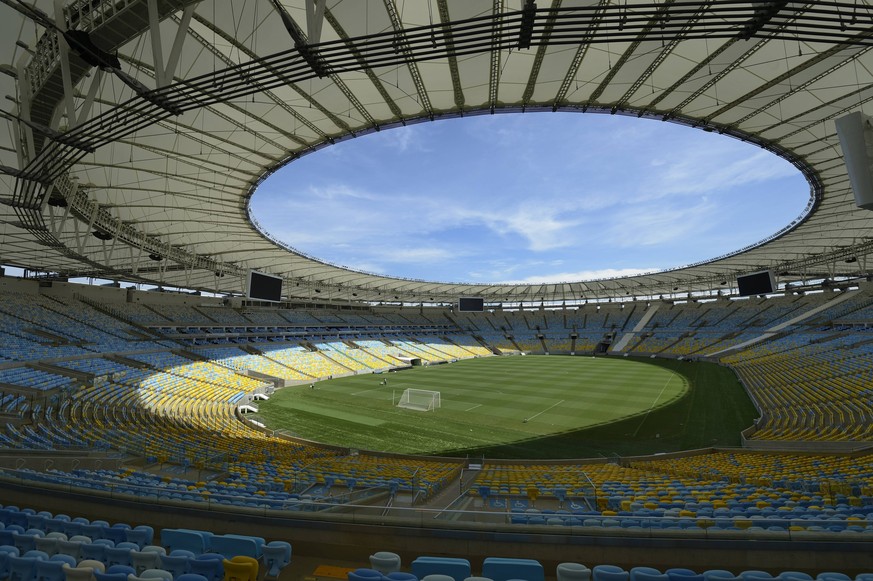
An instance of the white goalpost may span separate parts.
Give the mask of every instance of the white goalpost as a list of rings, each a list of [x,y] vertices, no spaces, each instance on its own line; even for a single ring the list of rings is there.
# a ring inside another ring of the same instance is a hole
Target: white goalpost
[[[408,388],[405,389],[396,405],[397,407],[419,411],[434,411],[441,406],[440,399],[440,392],[436,391]]]

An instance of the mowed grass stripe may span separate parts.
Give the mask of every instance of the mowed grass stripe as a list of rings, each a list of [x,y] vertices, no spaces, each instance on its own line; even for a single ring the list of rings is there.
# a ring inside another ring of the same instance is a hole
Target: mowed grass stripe
[[[309,439],[351,447],[413,453],[455,453],[464,450],[532,441],[636,416],[643,417],[654,405],[667,405],[686,391],[689,382],[667,369],[644,362],[603,358],[541,356],[537,357],[485,358],[395,373],[362,375],[321,382],[314,391],[305,386],[281,390],[260,406],[261,414],[272,428],[282,427]],[[443,407],[433,414],[399,409],[391,406],[392,397],[398,397],[406,387],[440,390]],[[299,400],[299,405],[282,404],[286,399]],[[379,385],[386,378],[389,385]]]

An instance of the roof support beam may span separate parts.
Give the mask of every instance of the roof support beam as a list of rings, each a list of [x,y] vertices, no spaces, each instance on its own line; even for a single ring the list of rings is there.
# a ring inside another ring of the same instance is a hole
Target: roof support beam
[[[378,76],[370,67],[362,66],[363,71],[374,86],[393,114],[398,118],[402,117],[402,113],[400,109],[388,93]],[[362,55],[339,22],[330,11],[325,11],[325,17],[331,26],[346,43],[350,51],[355,54],[361,63],[365,62]]]
[[[609,0],[600,0],[598,7],[592,19],[592,24],[583,36],[559,88],[554,100],[553,111],[555,111],[564,104],[572,83],[573,83],[590,46],[590,40],[593,38],[595,29],[606,12],[606,8],[609,4]]]
[[[444,28],[445,43],[448,55],[447,56],[454,93],[454,103],[459,109],[463,109],[465,103],[465,99],[461,84],[458,66],[457,59],[454,55],[455,50],[452,31],[450,26],[451,21],[446,0],[437,0],[438,10],[441,22]]]
[[[668,15],[670,6],[675,0],[665,0],[653,17],[642,30],[637,38],[631,43],[618,60],[612,66],[601,83],[591,94],[590,99],[593,103],[598,100],[612,80],[630,59],[643,40],[647,38],[652,29]],[[613,112],[617,110],[617,106],[613,106]]]
[[[532,67],[522,99],[522,105],[526,106],[532,97],[535,89],[538,76],[544,59],[549,47],[548,42],[548,38],[554,27],[556,18],[557,10],[560,8],[562,0],[553,0],[551,6],[552,12],[550,12],[543,31],[543,36],[539,43]],[[527,14],[530,4],[526,4],[523,10]],[[529,48],[530,44],[529,39],[526,46],[518,48]],[[536,10],[535,4],[532,10]],[[524,20],[522,25],[524,26]]]
[[[423,108],[429,117],[433,120],[433,110],[426,87],[425,86],[418,67],[410,50],[408,42],[399,42],[399,50],[409,59],[407,63],[408,70],[411,76],[416,89],[419,100]],[[385,7],[395,31],[399,33],[402,32],[403,28],[396,9],[395,0],[384,0]]]
[[[62,76],[64,101],[63,101],[69,126],[74,126],[76,118],[74,94],[71,69],[69,60],[70,48],[62,33],[67,30],[63,8],[64,0],[54,0],[55,18],[55,24],[58,30],[56,32]]]
[[[165,66],[163,56],[163,50],[160,26],[160,16],[157,0],[147,0],[149,21],[149,25],[156,86],[160,88],[167,86],[172,82],[181,54],[182,47],[190,25],[191,18],[196,8],[196,4],[191,4],[186,6],[179,24],[176,33],[169,57]]]
[[[492,12],[494,19],[492,26],[492,38],[495,44],[492,47],[490,58],[489,87],[489,102],[491,113],[494,113],[498,99],[499,82],[500,64],[502,52],[496,45],[499,29],[501,22],[500,18],[504,8],[504,0],[493,0],[492,5]]]
[[[325,137],[328,136],[313,123],[298,113],[283,100],[270,90],[264,89],[261,93],[293,117],[295,121],[306,127],[315,134]],[[203,25],[220,37],[231,43],[242,52],[251,58],[256,58],[255,54],[207,20],[195,14],[193,19]],[[231,67],[235,64],[225,55],[219,51],[209,42],[192,28],[188,33],[214,56],[222,61],[227,67]],[[302,145],[304,142],[294,134],[262,120],[264,124],[286,137]]]
[[[307,44],[317,44],[321,42],[321,36],[325,12],[326,0],[305,0],[306,15],[307,21]]]

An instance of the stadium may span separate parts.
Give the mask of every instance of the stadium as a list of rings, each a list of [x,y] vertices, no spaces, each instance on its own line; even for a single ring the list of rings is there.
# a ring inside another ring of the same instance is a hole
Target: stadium
[[[873,572],[873,288],[867,262],[873,250],[873,129],[869,118],[873,88],[873,4],[857,2],[614,0],[232,0],[2,0],[3,135],[0,150],[0,415],[0,577],[20,581],[339,579],[694,581],[702,579],[868,580]],[[807,206],[799,217],[758,242],[702,262],[636,275],[550,283],[470,283],[404,278],[333,263],[289,245],[260,226],[251,201],[267,178],[299,159],[347,140],[408,125],[485,115],[572,112],[666,121],[753,145],[790,163],[808,182]]]

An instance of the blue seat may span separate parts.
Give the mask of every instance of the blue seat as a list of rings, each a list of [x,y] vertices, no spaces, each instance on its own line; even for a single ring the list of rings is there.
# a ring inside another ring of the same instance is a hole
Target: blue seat
[[[411,573],[400,571],[394,571],[396,572],[391,572],[384,576],[386,580],[395,581],[418,581],[417,577]]]
[[[162,529],[161,534],[161,544],[171,552],[178,549],[188,550],[195,554],[201,554],[211,550],[211,539],[213,536],[210,532],[187,529]]]
[[[266,577],[273,579],[278,578],[282,569],[290,564],[292,553],[292,548],[289,543],[282,541],[270,541],[262,550],[264,562],[266,569]]]
[[[173,575],[174,580],[179,576],[189,572],[189,563],[192,559],[188,556],[184,555],[160,555],[161,569],[168,571]]]
[[[852,578],[845,574],[837,572],[821,572],[817,577],[817,581],[852,581]]]
[[[81,559],[85,559],[99,561],[105,563],[105,553],[108,546],[102,543],[94,542],[92,543],[85,543],[80,546],[80,555]]]
[[[420,579],[430,574],[441,574],[450,576],[456,581],[462,581],[471,576],[471,571],[470,562],[466,559],[460,558],[440,557],[420,556],[413,561],[411,565],[412,573]]]
[[[152,527],[145,525],[140,525],[125,531],[126,540],[137,544],[140,548],[152,544],[154,536],[154,531]]]
[[[194,560],[189,560],[189,572],[203,576],[209,581],[222,581],[224,575],[223,564],[224,556],[212,553],[206,554],[197,556]]]
[[[47,517],[44,524],[43,529],[46,533],[55,532],[64,532],[63,528],[67,521],[55,518],[48,519]]]
[[[263,547],[266,543],[264,539],[259,537],[229,534],[225,535],[216,535],[211,538],[211,550],[224,555],[229,559],[235,556],[247,556],[257,559],[261,557]]]
[[[62,527],[61,531],[69,537],[72,537],[78,535],[83,535],[83,524],[74,520],[69,522],[65,522],[60,526]]]
[[[9,572],[8,581],[34,581],[36,564],[40,559],[33,557],[21,556],[21,557],[9,555],[8,559],[9,565]]]
[[[124,547],[120,548],[116,547],[107,547],[105,550],[105,559],[104,563],[109,567],[113,565],[121,565],[130,566],[132,565],[131,558],[132,549]]]
[[[716,569],[714,570],[708,570],[703,573],[705,581],[737,581],[739,578],[729,571]]]
[[[352,571],[349,571],[347,575],[348,581],[383,581],[384,577],[381,573],[372,569],[363,568]]]
[[[103,573],[99,571],[95,570],[93,573],[95,581],[127,581],[129,575],[125,573]]]
[[[597,565],[592,570],[592,581],[629,581],[629,572],[619,567],[612,565]]]
[[[66,578],[64,566],[69,567],[76,565],[70,565],[63,561],[51,560],[38,560],[35,566],[33,581],[65,581]]]
[[[630,581],[669,581],[670,579],[668,575],[652,568],[646,567],[635,567],[630,570]]]
[[[126,532],[128,525],[121,526],[115,525],[111,527],[103,526],[101,530],[100,538],[110,540],[116,544],[127,541]]]
[[[740,572],[739,577],[744,581],[765,581],[774,578],[771,574],[765,571],[752,570]]]
[[[77,560],[70,556],[61,554],[56,554],[49,558],[50,561],[61,562],[67,564],[71,567],[75,567],[77,564]]]
[[[704,576],[689,569],[681,568],[672,568],[665,571],[670,581],[705,581]]]
[[[511,579],[523,578],[529,581],[544,581],[544,570],[542,566],[538,561],[530,559],[502,558],[496,557],[486,557],[483,562],[482,576],[497,581],[507,581]]]
[[[34,514],[32,515],[27,515],[26,519],[27,521],[27,529],[35,529],[44,530],[45,524],[48,519],[44,514]]]
[[[0,579],[6,579],[9,575],[9,562],[8,560],[9,556],[19,556],[20,552],[17,547],[10,545],[0,545]]]
[[[10,509],[7,519],[2,522],[7,525],[17,525],[25,529],[27,528],[27,520],[28,512],[15,509],[15,510]]]
[[[179,576],[175,581],[208,581],[207,578],[201,575],[193,573],[187,573]]]
[[[81,529],[81,534],[90,537],[92,541],[97,540],[102,538],[103,532],[103,525],[101,524],[87,523],[89,524],[82,524]]]

